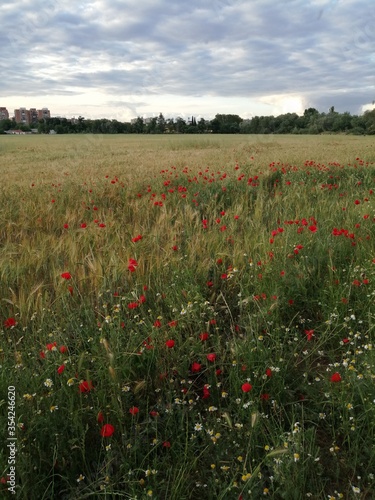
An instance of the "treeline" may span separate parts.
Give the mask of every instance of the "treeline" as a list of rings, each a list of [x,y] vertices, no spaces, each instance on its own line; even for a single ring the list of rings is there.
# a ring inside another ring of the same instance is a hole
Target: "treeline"
[[[58,134],[83,133],[117,134],[121,133],[152,134],[204,134],[208,133],[217,134],[304,134],[343,133],[361,135],[375,135],[375,110],[367,111],[362,115],[352,115],[348,112],[337,113],[332,106],[328,113],[321,113],[314,108],[305,109],[304,113],[301,117],[295,113],[288,113],[276,116],[255,116],[250,119],[242,119],[239,115],[229,114],[217,114],[213,120],[208,120],[201,118],[197,121],[193,116],[188,121],[180,117],[165,119],[161,112],[158,117],[144,119],[140,117],[130,122],[121,122],[116,120],[102,119],[86,119],[82,117],[75,119],[52,117],[39,122],[37,126],[38,132],[47,134],[53,131]],[[0,124],[0,133],[18,128],[29,132],[30,128],[22,124],[18,124],[13,120],[2,120]]]

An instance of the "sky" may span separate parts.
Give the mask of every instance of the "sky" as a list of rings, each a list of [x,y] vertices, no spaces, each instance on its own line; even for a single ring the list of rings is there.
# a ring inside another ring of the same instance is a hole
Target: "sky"
[[[290,112],[301,114],[309,106],[326,113],[332,105],[336,111],[358,114],[375,107],[375,11],[370,0],[80,0],[1,0],[0,12],[0,106],[6,106],[12,117],[15,108],[49,108],[52,116],[105,118],[128,121],[138,116],[149,117],[158,116],[160,112],[167,118],[180,116],[212,119],[217,114],[236,114],[245,119],[258,115],[277,115]]]

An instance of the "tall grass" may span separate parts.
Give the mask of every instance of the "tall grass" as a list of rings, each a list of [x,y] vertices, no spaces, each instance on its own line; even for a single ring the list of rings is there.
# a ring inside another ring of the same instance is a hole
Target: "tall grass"
[[[14,384],[17,392],[17,498],[222,498],[372,498],[374,494],[374,352],[373,348],[375,256],[373,240],[375,224],[374,199],[375,161],[371,139],[352,137],[196,137],[71,136],[0,138],[2,167],[0,247],[1,391]],[[1,473],[6,481],[8,456],[5,445],[0,452]],[[7,406],[1,405],[2,428],[6,440]]]

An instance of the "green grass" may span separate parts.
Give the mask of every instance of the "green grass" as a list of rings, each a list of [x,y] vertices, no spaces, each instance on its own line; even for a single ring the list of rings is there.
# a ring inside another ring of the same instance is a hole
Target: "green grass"
[[[374,337],[375,223],[374,200],[375,160],[371,138],[338,136],[306,137],[253,136],[155,137],[116,136],[0,137],[1,170],[0,287],[0,370],[2,436],[7,440],[7,387],[16,387],[17,458],[16,465],[17,499],[147,498],[167,499],[310,498],[374,498]],[[0,450],[0,475],[7,480],[8,447]],[[100,435],[105,424],[113,425],[114,433],[106,438]],[[3,483],[0,495],[11,497]]]

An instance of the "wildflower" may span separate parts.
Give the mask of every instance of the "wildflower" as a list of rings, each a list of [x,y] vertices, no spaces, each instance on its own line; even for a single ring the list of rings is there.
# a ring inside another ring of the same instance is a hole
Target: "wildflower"
[[[340,382],[342,380],[341,375],[337,372],[335,372],[331,377],[331,379],[330,377],[331,382],[336,383]]]
[[[62,274],[61,272],[61,277],[66,280],[70,280],[72,277],[70,273],[68,272],[63,272]]]
[[[206,332],[202,333],[199,336],[200,340],[203,342],[208,340],[209,336],[210,335]]]
[[[214,362],[216,359],[216,354],[214,353],[208,353],[206,357],[209,362]]]
[[[195,423],[194,429],[199,432],[202,431],[203,427],[203,425],[199,423],[197,423],[196,425]]]
[[[299,461],[300,457],[301,456],[297,453],[294,453],[293,458],[294,456],[294,462],[295,462]]]
[[[83,380],[79,385],[79,391],[82,393],[86,393],[91,391],[94,387],[91,381],[87,381]]]
[[[139,413],[139,408],[134,406],[129,409],[129,413],[134,416]]]
[[[57,370],[58,375],[59,374],[62,374],[63,373],[65,369],[65,365],[63,364],[59,366]]]
[[[132,258],[128,260],[128,270],[131,272],[135,272],[137,265],[138,267],[138,263],[134,258],[133,260]]]
[[[199,364],[201,363],[196,362],[192,363],[191,367],[191,371],[194,373],[196,373],[200,371],[201,370],[201,366],[203,365]]]
[[[51,343],[50,343],[46,345],[47,350],[50,351],[57,351],[57,343],[55,342]]]
[[[306,335],[308,341],[312,340],[311,339],[314,335],[314,330],[306,330],[304,331]]]
[[[5,328],[9,328],[13,327],[17,325],[17,321],[12,317],[8,317],[4,322],[4,326]]]
[[[53,386],[53,381],[50,379],[46,379],[44,383],[45,386],[49,388]]]
[[[168,348],[173,348],[175,344],[175,341],[171,339],[170,339],[166,341],[165,344]]]
[[[100,431],[100,435],[103,437],[110,437],[114,433],[115,429],[113,425],[109,424],[104,424]]]
[[[85,479],[85,475],[84,477],[81,473],[80,475],[77,479],[77,481],[78,483],[84,480]]]
[[[53,404],[50,408],[50,411],[51,413],[57,410],[58,410],[58,406],[54,405]]]
[[[70,378],[69,380],[68,378],[67,385],[70,386],[74,385],[74,378]]]
[[[102,412],[100,411],[99,410],[97,417],[97,421],[98,423],[102,423],[104,420],[104,416]]]
[[[241,388],[244,393],[250,392],[252,389],[252,385],[250,383],[246,382],[247,383],[242,384]]]

